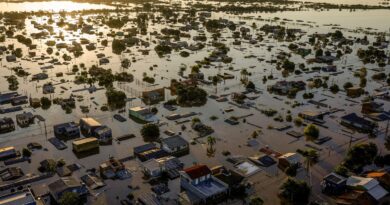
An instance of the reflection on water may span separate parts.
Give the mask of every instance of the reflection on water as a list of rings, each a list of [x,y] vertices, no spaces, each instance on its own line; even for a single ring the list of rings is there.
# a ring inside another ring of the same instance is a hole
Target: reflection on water
[[[50,1],[46,2],[28,2],[16,3],[0,2],[0,12],[19,11],[19,12],[24,11],[51,11],[55,12],[64,11],[75,11],[79,10],[96,9],[114,9],[114,7],[112,6],[105,5],[101,4],[81,3],[74,2],[68,1]]]
[[[354,4],[371,5],[377,5],[382,4],[386,2],[385,0],[302,0],[302,2],[309,2],[322,3],[339,4],[345,4],[350,5]]]

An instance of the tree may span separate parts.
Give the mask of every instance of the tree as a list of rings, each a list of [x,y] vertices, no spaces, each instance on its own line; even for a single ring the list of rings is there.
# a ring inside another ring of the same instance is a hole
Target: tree
[[[346,91],[347,89],[353,87],[353,84],[350,82],[346,82],[343,86],[343,87]]]
[[[286,174],[287,175],[291,177],[295,177],[297,173],[298,167],[299,169],[299,164],[293,164],[289,166],[288,166],[285,172]]]
[[[345,177],[348,177],[348,168],[343,165],[338,165],[334,170],[335,173]]]
[[[216,143],[216,139],[214,137],[210,136],[207,139],[207,143],[209,146],[207,149],[207,156],[212,157],[214,156],[216,149],[212,146]]]
[[[304,154],[306,170],[309,177],[310,184],[311,186],[311,166],[315,164],[318,160],[318,156],[319,158],[317,151],[313,149],[308,149],[310,150],[306,150]]]
[[[41,100],[42,109],[46,110],[50,108],[52,103],[50,99],[46,97],[42,97]]]
[[[254,90],[255,88],[255,84],[251,81],[249,81],[246,85],[246,89],[249,90]]]
[[[259,197],[254,197],[250,199],[249,205],[263,205],[264,203],[264,201]]]
[[[245,69],[243,69],[240,71],[241,77],[241,81],[246,82],[248,79],[249,72]]]
[[[188,87],[178,86],[177,91],[177,97],[176,99],[178,104],[184,106],[199,106],[204,105],[207,101],[207,92],[204,90],[200,88],[196,87]]]
[[[122,53],[122,52],[126,50],[126,45],[124,41],[123,40],[115,39],[114,39],[112,43],[112,51],[113,53],[118,55]]]
[[[216,141],[215,137],[209,136],[207,139],[207,143],[210,147],[212,150],[213,146],[214,144],[215,146]]]
[[[23,157],[29,158],[30,156],[31,158],[32,153],[29,149],[25,148],[23,148],[22,153]]]
[[[332,84],[334,85],[330,86],[330,91],[335,94],[339,92],[339,88],[337,84]]]
[[[160,131],[158,125],[150,123],[148,123],[143,126],[141,130],[141,134],[146,142],[155,141],[160,135]]]
[[[311,191],[308,185],[304,181],[300,181],[289,178],[280,188],[280,192],[279,196],[285,204],[298,205],[303,205],[308,203],[309,196]]]
[[[317,50],[316,51],[315,55],[316,57],[323,56],[323,50],[321,49],[319,49]]]
[[[349,151],[345,160],[344,164],[348,169],[353,171],[356,172],[360,172],[365,165],[369,165],[373,163],[374,160],[378,153],[378,149],[376,145],[373,143],[364,143],[362,144],[358,144],[353,146]]]
[[[59,201],[59,204],[62,205],[77,205],[81,204],[80,199],[80,198],[77,193],[71,192],[65,192],[61,197]]]
[[[126,104],[126,98],[127,98],[126,94],[122,91],[118,91],[113,88],[108,88],[106,91],[107,102],[111,109],[116,109],[123,108]]]
[[[302,118],[298,117],[294,119],[294,124],[298,127],[300,127],[301,126],[303,122]]]
[[[315,125],[311,124],[307,125],[304,129],[304,135],[310,139],[308,140],[314,140],[318,138],[319,136],[319,130]]]

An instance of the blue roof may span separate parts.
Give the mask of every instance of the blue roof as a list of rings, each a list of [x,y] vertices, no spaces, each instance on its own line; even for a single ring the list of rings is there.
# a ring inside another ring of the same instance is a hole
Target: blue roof
[[[344,116],[340,119],[344,120],[359,124],[368,126],[372,124],[373,124],[373,122],[369,120],[363,119],[365,118],[360,117],[354,113],[350,113],[350,114]]]
[[[136,154],[139,154],[146,151],[151,150],[155,148],[157,148],[155,144],[153,143],[149,143],[147,144],[146,144],[139,146],[133,148],[133,152]]]
[[[24,190],[19,192],[11,193],[6,195],[0,196],[0,204],[5,205],[22,205],[20,204],[27,205],[36,205],[36,202],[34,197],[30,190]]]

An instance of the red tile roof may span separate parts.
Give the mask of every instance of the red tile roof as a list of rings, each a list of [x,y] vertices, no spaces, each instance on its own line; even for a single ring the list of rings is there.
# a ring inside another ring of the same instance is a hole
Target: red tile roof
[[[188,176],[192,179],[194,179],[211,174],[211,170],[205,165],[196,165],[194,166],[183,170],[185,171]]]

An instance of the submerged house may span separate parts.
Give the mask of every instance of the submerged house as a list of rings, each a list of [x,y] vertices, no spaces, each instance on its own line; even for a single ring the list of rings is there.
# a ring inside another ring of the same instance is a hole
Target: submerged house
[[[173,179],[178,177],[179,175],[179,171],[183,169],[183,164],[178,158],[170,156],[166,156],[168,157],[164,157],[156,159],[151,159],[142,163],[141,166],[145,175],[152,178],[159,177],[161,176],[163,172],[167,173],[170,178]]]
[[[65,177],[59,179],[48,185],[49,192],[52,200],[58,204],[61,198],[64,194],[69,192],[76,193],[80,198],[81,199],[85,198],[89,192],[88,189],[85,184],[83,184],[76,180],[75,178],[71,177]]]
[[[95,134],[93,136],[97,138],[100,142],[105,143],[110,143],[112,140],[112,129],[104,125],[103,126],[96,128],[93,133]]]
[[[47,83],[43,85],[42,88],[43,94],[48,94],[53,93],[55,92],[55,88],[52,83]]]
[[[346,183],[349,188],[359,190],[363,190],[365,191],[370,195],[377,201],[379,201],[387,195],[388,195],[388,193],[379,183],[376,179],[354,176],[352,176],[348,178]]]
[[[3,160],[15,157],[19,154],[18,153],[14,147],[12,146],[10,147],[6,147],[0,148],[0,160]]]
[[[134,147],[133,152],[134,156],[138,158],[141,162],[147,161],[151,159],[156,159],[168,156],[169,154],[165,151],[157,147],[156,144],[152,143],[148,143],[148,144],[141,145],[136,147]]]
[[[362,108],[361,112],[365,114],[378,113],[380,113],[384,111],[383,105],[385,104],[373,101],[368,101],[370,102],[363,102],[362,104]]]
[[[321,183],[321,188],[322,192],[331,195],[337,195],[341,194],[345,192],[347,187],[346,186],[347,179],[344,177],[332,172],[324,177],[322,182]]]
[[[37,205],[38,203],[35,199],[35,198],[33,194],[29,189],[24,189],[26,190],[15,191],[17,192],[8,193],[4,195],[0,196],[0,204],[5,205]]]
[[[130,119],[132,117],[145,122],[153,122],[158,121],[158,118],[153,114],[149,108],[137,106],[129,109],[129,115]]]
[[[15,124],[12,118],[6,117],[2,118],[0,118],[0,133],[5,133],[10,132],[15,130]]]
[[[107,143],[111,141],[112,139],[112,129],[104,125],[102,125],[94,119],[92,118],[81,118],[79,123],[81,132],[84,136],[89,137],[97,137],[100,142]]]
[[[279,158],[278,156],[278,167],[282,170],[284,171],[285,170],[289,167],[295,165],[301,165],[301,157],[296,153],[287,153],[283,155],[282,154]]]
[[[165,99],[165,88],[160,88],[158,89],[147,91],[142,92],[142,99],[144,103],[149,105],[159,103],[157,102],[164,101]]]
[[[373,122],[362,117],[360,117],[354,113],[351,113],[342,117],[341,116],[341,120],[340,124],[357,130],[361,132],[369,133],[374,131],[376,129],[377,125],[377,124]]]
[[[16,121],[19,126],[23,128],[24,127],[28,127],[29,125],[34,123],[34,120],[35,116],[30,112],[25,112],[21,114],[17,114],[16,117]]]
[[[306,84],[302,81],[279,81],[274,84],[275,85],[268,86],[268,91],[281,95],[287,95],[288,93],[298,91],[305,90],[305,88]]]
[[[54,133],[57,138],[65,138],[69,139],[72,138],[76,138],[80,137],[80,132],[79,128],[77,124],[73,122],[67,122],[69,123],[64,123],[56,125],[54,125]]]
[[[354,86],[346,89],[347,96],[353,98],[360,97],[364,92],[363,88],[362,88],[358,86]]]
[[[161,148],[171,155],[174,156],[178,157],[183,156],[189,154],[189,149],[190,151],[189,144],[185,139],[180,136],[173,136],[161,140]]]
[[[229,186],[217,178],[213,176],[211,170],[205,165],[195,165],[195,166],[185,169],[180,173],[180,183],[182,191],[181,197],[189,203],[194,205],[209,204],[217,204],[227,199]]]
[[[118,160],[114,158],[110,158],[109,160],[101,164],[100,164],[99,168],[100,174],[103,178],[108,179],[112,179],[118,177],[119,177],[120,172],[125,170],[125,167],[123,163]]]
[[[18,96],[18,93],[16,92],[7,92],[9,93],[4,93],[0,94],[0,104],[4,104],[11,103],[14,98]]]

